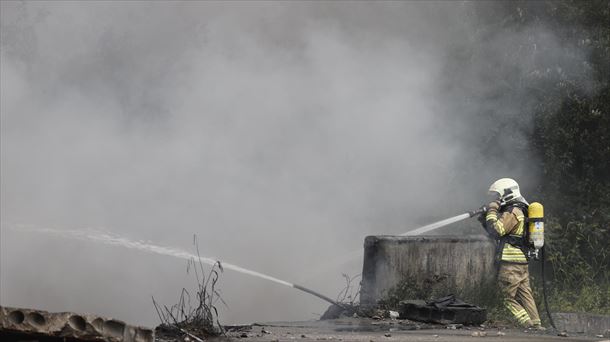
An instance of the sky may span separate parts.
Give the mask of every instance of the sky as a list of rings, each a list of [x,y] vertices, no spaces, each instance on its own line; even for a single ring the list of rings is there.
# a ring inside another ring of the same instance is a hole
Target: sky
[[[361,260],[334,266],[333,260],[362,246],[365,235],[398,233],[481,206],[488,186],[497,178],[513,177],[523,185],[526,199],[538,176],[531,168],[532,156],[516,158],[505,150],[528,150],[521,132],[510,125],[523,109],[519,96],[503,86],[502,79],[526,74],[530,61],[508,59],[517,46],[529,48],[532,37],[545,42],[544,54],[554,55],[565,46],[545,27],[526,28],[520,31],[500,31],[482,41],[469,2],[132,2],[1,2],[0,86],[1,136],[0,303],[4,305],[95,313],[150,326],[159,323],[150,298],[173,305],[182,289],[196,283],[182,260],[41,234],[21,232],[10,227],[21,224],[65,230],[99,229],[128,238],[193,251],[193,234],[198,236],[200,253],[310,287],[333,297],[342,289],[342,272],[354,275],[361,271]],[[226,323],[314,319],[326,309],[326,303],[289,288],[227,271],[222,274],[219,287],[228,307],[221,306],[221,320]],[[492,142],[476,140],[484,130],[498,130],[498,138]],[[495,148],[499,157],[492,160],[481,159],[480,149]],[[498,94],[464,101],[464,93]],[[472,62],[469,68],[455,67],[466,55]],[[483,53],[467,55],[477,44],[484,44]],[[489,111],[487,118],[472,114]]]

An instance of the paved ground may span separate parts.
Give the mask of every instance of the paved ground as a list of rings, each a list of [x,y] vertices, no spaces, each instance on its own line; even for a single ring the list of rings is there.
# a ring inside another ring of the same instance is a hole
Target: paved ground
[[[459,329],[450,329],[437,325],[423,325],[407,321],[377,321],[362,319],[341,319],[337,320],[302,322],[284,322],[255,324],[249,328],[245,327],[242,331],[233,331],[228,333],[228,339],[232,341],[240,340],[244,342],[281,341],[300,341],[304,342],[317,341],[393,342],[398,341],[490,341],[514,342],[531,341],[605,341],[610,342],[610,338],[601,338],[582,336],[575,336],[561,337],[550,331],[545,333],[533,332],[526,332],[518,329],[496,328],[480,328],[466,327]]]

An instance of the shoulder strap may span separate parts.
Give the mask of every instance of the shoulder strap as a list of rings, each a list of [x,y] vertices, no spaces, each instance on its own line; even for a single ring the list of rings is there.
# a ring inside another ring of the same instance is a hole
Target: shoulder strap
[[[512,212],[514,208],[517,208],[521,210],[521,211],[527,220],[528,214],[528,205],[527,205],[524,203],[519,202],[515,202],[504,206],[506,207],[500,209],[504,211]]]

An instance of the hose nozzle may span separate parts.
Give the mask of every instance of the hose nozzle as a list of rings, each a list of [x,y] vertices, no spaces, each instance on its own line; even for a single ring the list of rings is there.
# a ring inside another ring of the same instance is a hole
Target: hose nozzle
[[[485,213],[487,211],[487,207],[484,205],[479,208],[475,210],[470,211],[467,213],[471,216],[470,217],[478,216],[477,215]]]

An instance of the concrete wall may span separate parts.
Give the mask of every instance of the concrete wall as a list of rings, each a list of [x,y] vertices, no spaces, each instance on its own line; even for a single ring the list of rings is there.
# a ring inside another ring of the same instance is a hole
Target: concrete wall
[[[433,281],[444,281],[447,286],[462,290],[474,291],[487,282],[493,282],[495,275],[495,271],[493,263],[495,248],[494,242],[485,236],[369,236],[365,238],[364,249],[364,259],[362,276],[361,303],[365,305],[373,305],[386,295],[389,290],[405,280],[410,280],[422,286]]]

